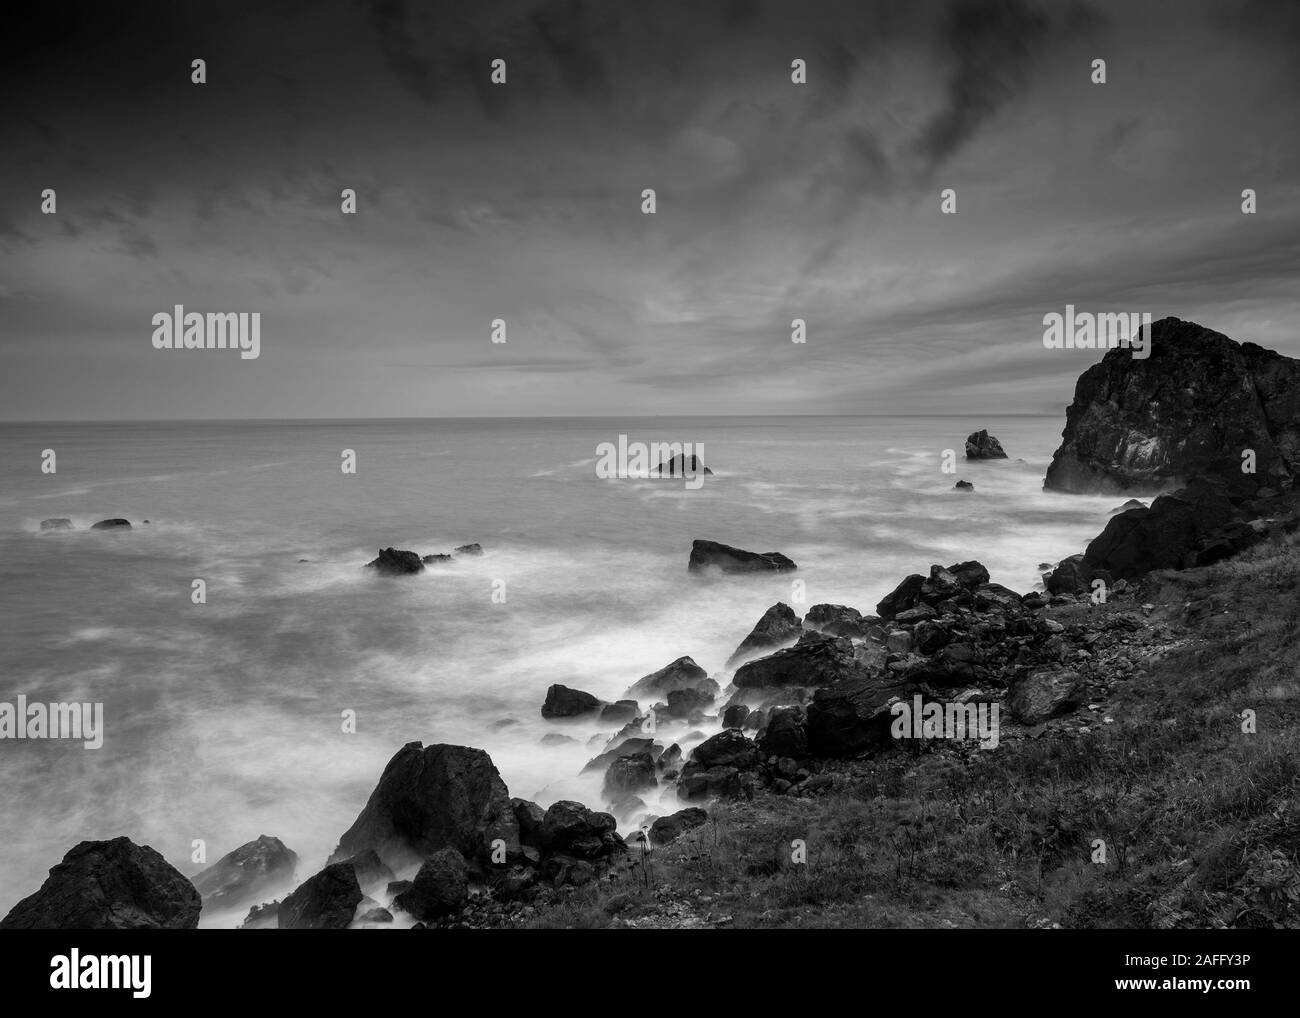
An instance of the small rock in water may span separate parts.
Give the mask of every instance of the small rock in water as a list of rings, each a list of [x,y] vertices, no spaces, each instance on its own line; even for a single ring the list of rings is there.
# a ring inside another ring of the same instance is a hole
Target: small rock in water
[[[412,551],[406,550],[400,550],[391,547],[379,550],[378,557],[367,564],[367,568],[373,568],[382,575],[393,576],[415,574],[423,571],[424,565],[419,555]]]
[[[70,519],[66,518],[50,518],[41,521],[41,530],[62,529],[73,529],[73,525]]]
[[[989,434],[987,430],[981,430],[968,436],[965,443],[965,454],[967,459],[993,459],[1008,458],[1006,454],[998,440]]]
[[[130,529],[131,525],[128,520],[121,518],[110,518],[98,522],[92,525],[91,529]]]
[[[954,487],[956,490],[973,491],[974,487],[973,483],[963,480],[959,480]]]
[[[483,554],[483,550],[480,544],[476,543],[459,546],[454,549],[454,554],[461,555],[477,556]]]

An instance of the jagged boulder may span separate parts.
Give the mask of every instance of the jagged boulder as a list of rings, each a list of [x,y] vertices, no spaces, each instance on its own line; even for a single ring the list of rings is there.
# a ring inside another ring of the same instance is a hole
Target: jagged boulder
[[[743,770],[753,768],[758,763],[758,751],[755,743],[734,729],[727,729],[708,739],[695,748],[691,759],[707,768],[721,766],[735,767]]]
[[[627,698],[640,700],[666,696],[673,691],[686,688],[697,689],[715,695],[719,692],[718,683],[708,677],[707,672],[699,666],[688,656],[682,656],[658,671],[641,678],[630,687],[625,694]]]
[[[990,459],[1003,459],[1008,457],[998,439],[990,435],[987,430],[981,430],[968,436],[965,443],[965,455],[967,459],[979,460]]]
[[[731,667],[736,663],[759,652],[795,642],[803,632],[801,620],[791,607],[779,601],[767,609],[756,625],[727,660],[726,667]]]
[[[713,471],[703,464],[696,454],[692,453],[689,457],[682,453],[677,453],[650,470],[650,477],[678,477],[713,476]]]
[[[263,893],[267,889],[292,880],[298,857],[277,838],[262,835],[230,852],[193,878],[193,884],[200,894],[206,907],[219,908],[237,905]]]
[[[1196,324],[1168,316],[1150,326],[1150,356],[1143,359],[1122,348],[1113,349],[1079,377],[1060,444],[1047,471],[1044,487],[1058,491],[1111,493],[1171,490],[1198,476],[1218,477],[1236,489],[1251,491],[1264,484],[1283,491],[1291,486],[1300,467],[1300,362],[1250,343],[1243,344]],[[1255,474],[1242,473],[1244,450],[1254,450]]]
[[[393,901],[394,905],[421,921],[433,921],[455,912],[463,906],[468,897],[468,873],[465,859],[455,848],[447,847],[434,853],[421,866],[410,888],[397,895]]]
[[[604,784],[604,795],[616,798],[657,786],[655,759],[650,752],[643,751],[618,757],[610,762],[605,775]]]
[[[796,645],[742,665],[733,676],[733,684],[740,689],[794,686],[815,687],[829,685],[859,674],[864,668],[855,658],[853,645],[849,639],[809,633]]]
[[[422,861],[441,848],[452,846],[468,859],[490,857],[494,840],[503,840],[508,853],[519,853],[519,828],[506,786],[488,754],[480,749],[440,744],[423,747],[419,741],[404,746],[389,762],[361,814],[341,839],[331,861],[343,861],[373,847],[385,864],[397,870],[414,861]]]
[[[806,713],[803,706],[776,706],[770,712],[767,723],[758,740],[758,746],[764,756],[771,756],[800,758],[807,755]]]
[[[278,913],[278,929],[344,929],[351,923],[357,907],[364,898],[353,866],[345,861],[327,866],[295,890],[281,902]]]
[[[690,831],[702,826],[708,821],[708,813],[701,807],[687,807],[668,816],[656,819],[650,826],[649,833],[651,845],[657,847],[666,846]]]
[[[1089,544],[1081,564],[1093,572],[1104,570],[1114,579],[1133,579],[1159,568],[1185,568],[1203,563],[1197,553],[1217,541],[1229,541],[1228,553],[1245,547],[1258,539],[1257,533],[1242,520],[1239,511],[1225,493],[1225,486],[1208,479],[1199,478],[1175,493],[1158,497],[1149,508],[1132,509],[1111,517],[1102,533]],[[1220,553],[1211,556],[1211,561],[1226,556]]]
[[[390,548],[380,549],[377,558],[367,563],[367,568],[373,569],[381,575],[390,576],[417,574],[424,570],[424,564],[420,556],[415,552],[407,550],[401,550]]]
[[[78,930],[190,929],[196,928],[203,903],[193,884],[151,847],[136,845],[124,836],[106,841],[84,841],[73,847],[51,871],[39,890],[18,902],[0,923],[0,930],[37,929]]]
[[[890,728],[893,718],[889,708],[896,699],[907,694],[911,687],[903,682],[875,677],[862,677],[817,690],[807,709],[806,728],[808,751],[815,757],[845,757],[883,748],[891,743]]]
[[[819,604],[811,607],[803,619],[803,627],[807,630],[819,632],[834,636],[857,638],[864,637],[871,621],[863,617],[858,610],[844,605]]]
[[[786,556],[777,552],[754,553],[708,540],[694,540],[688,566],[689,571],[698,571],[713,568],[726,573],[783,572],[797,569],[795,563]]]
[[[1079,673],[1062,669],[1039,669],[1016,683],[1008,700],[1008,707],[1016,718],[1023,723],[1033,725],[1041,723],[1075,708],[1081,701],[1087,688]]]

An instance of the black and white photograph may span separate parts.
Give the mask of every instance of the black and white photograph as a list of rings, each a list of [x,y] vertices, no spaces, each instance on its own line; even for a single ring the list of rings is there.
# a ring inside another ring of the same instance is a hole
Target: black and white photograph
[[[45,1002],[101,1003],[331,1000],[330,970],[356,959],[373,995],[434,959],[448,988],[477,965],[549,980],[601,950],[605,977],[652,958],[714,982],[839,957],[965,957],[1080,1002],[1203,997],[1223,1009],[1280,989],[1259,965],[1295,952],[1300,895],[1300,5],[1289,0],[794,0],[51,0],[6,11],[0,58],[0,956],[4,978]],[[201,985],[214,971],[275,964],[312,986]],[[249,936],[234,931],[399,931],[403,937]]]

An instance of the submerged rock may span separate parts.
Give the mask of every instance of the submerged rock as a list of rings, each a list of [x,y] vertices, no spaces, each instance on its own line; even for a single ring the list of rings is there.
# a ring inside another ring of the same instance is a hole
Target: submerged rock
[[[106,841],[83,841],[68,852],[60,863],[53,867],[39,890],[18,902],[0,923],[0,929],[115,930],[142,929],[193,929],[197,926],[202,905],[201,896],[192,883],[151,847],[136,845],[124,836]]]
[[[792,571],[797,568],[794,562],[779,552],[754,553],[708,540],[694,540],[688,566],[689,571],[699,571],[709,568],[716,568],[725,573],[774,572]]]
[[[419,555],[412,551],[390,548],[380,549],[377,558],[367,563],[367,568],[375,569],[379,574],[393,576],[415,574],[423,571],[424,565]]]
[[[475,556],[479,556],[483,554],[483,550],[480,544],[476,543],[471,543],[454,548],[452,552],[456,555]]]
[[[68,518],[49,518],[41,521],[40,528],[42,530],[73,529],[72,521]]]
[[[676,477],[713,476],[713,471],[704,465],[697,455],[692,454],[688,457],[683,453],[678,453],[650,470],[650,477]]]

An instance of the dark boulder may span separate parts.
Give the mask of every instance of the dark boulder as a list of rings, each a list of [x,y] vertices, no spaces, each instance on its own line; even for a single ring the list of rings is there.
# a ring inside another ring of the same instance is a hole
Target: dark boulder
[[[1112,349],[1079,377],[1060,444],[1047,471],[1044,487],[1060,491],[1095,493],[1170,490],[1198,476],[1216,476],[1236,488],[1251,491],[1262,484],[1283,490],[1291,486],[1300,467],[1300,362],[1250,343],[1242,344],[1196,324],[1168,316],[1150,326],[1150,357],[1139,359],[1123,348]],[[1243,450],[1255,451],[1255,474],[1242,473]]]
[[[825,636],[821,634],[805,634],[805,638],[797,645],[742,665],[733,676],[733,684],[739,689],[791,686],[811,687],[828,685],[857,675],[863,667],[856,661],[851,641],[846,638]]]
[[[779,602],[771,606],[728,659],[725,666],[731,667],[738,662],[761,651],[792,643],[799,638],[803,631],[800,619],[788,605]]]
[[[674,690],[690,688],[697,689],[716,695],[719,691],[718,683],[708,677],[707,672],[699,666],[688,656],[682,656],[658,671],[641,678],[628,689],[624,696],[635,699],[652,699],[656,697],[665,697]]]
[[[422,561],[425,565],[436,564],[442,564],[454,561],[453,556],[448,554],[430,554],[423,556]]]
[[[363,891],[382,885],[386,886],[395,879],[395,873],[380,858],[375,850],[368,849],[344,861],[351,866]]]
[[[121,518],[110,518],[92,524],[91,529],[99,530],[108,529],[130,529],[131,525],[128,520]]]
[[[1142,509],[1147,508],[1147,504],[1135,498],[1131,498],[1121,505],[1110,510],[1111,515],[1128,511],[1132,509]]]
[[[606,772],[614,761],[623,757],[644,753],[653,754],[654,742],[652,738],[635,736],[619,740],[612,748],[602,753],[591,760],[583,767],[582,773],[595,771]]]
[[[811,607],[804,618],[803,625],[805,629],[830,635],[857,638],[865,637],[869,622],[858,610],[848,606],[828,604],[819,604]]]
[[[722,723],[725,728],[741,728],[750,712],[750,707],[743,703],[734,703],[727,706],[723,713]]]
[[[298,857],[277,838],[262,835],[232,851],[193,878],[193,884],[200,894],[206,907],[219,908],[240,904],[262,894],[267,889],[292,880]]]
[[[537,803],[517,797],[510,800],[512,809],[518,826],[520,842],[524,845],[540,847],[541,843],[541,832],[546,812]]]
[[[771,756],[799,758],[807,756],[806,712],[802,706],[778,706],[771,710],[766,726],[758,740],[758,746],[764,756]]]
[[[965,443],[965,455],[967,459],[979,460],[1008,458],[998,439],[989,434],[987,430],[981,430],[968,436]]]
[[[1073,709],[1081,703],[1086,690],[1082,677],[1074,671],[1045,669],[1033,672],[1015,684],[1008,700],[1008,707],[1016,718],[1024,724],[1035,725]]]
[[[548,688],[544,703],[541,708],[542,717],[548,719],[576,717],[604,707],[604,702],[587,692],[570,688],[559,684],[553,684]]]
[[[708,813],[700,807],[688,807],[665,817],[658,818],[650,826],[649,835],[652,846],[659,847],[668,845],[686,833],[702,826],[708,821]]]
[[[650,476],[655,477],[676,477],[713,476],[713,471],[703,464],[696,454],[692,454],[688,457],[683,453],[678,453],[651,469]]]
[[[434,853],[422,864],[410,888],[394,898],[393,905],[419,920],[433,921],[455,912],[461,908],[468,898],[468,874],[465,859],[455,848],[446,847]]]
[[[600,716],[600,721],[614,724],[624,724],[634,720],[641,715],[639,705],[636,700],[620,700],[614,703],[605,705],[602,709]]]
[[[883,619],[890,619],[900,612],[915,607],[926,577],[920,574],[911,574],[901,581],[895,589],[878,603],[876,607],[877,614]]]
[[[541,833],[541,846],[547,853],[559,853],[585,859],[599,859],[625,850],[625,845],[616,832],[617,824],[615,818],[607,813],[593,811],[574,801],[560,800],[546,810]]]
[[[966,491],[974,491],[974,484],[963,479],[960,479],[955,483],[954,488],[955,490]]]
[[[202,905],[201,896],[192,883],[151,847],[136,845],[124,836],[106,841],[83,841],[69,851],[51,871],[39,890],[18,902],[0,923],[0,929],[117,930],[140,929],[194,929],[197,925]]]
[[[1149,508],[1130,510],[1111,517],[1101,534],[1088,545],[1083,557],[1084,564],[1094,572],[1103,570],[1115,579],[1134,579],[1156,569],[1166,568],[1181,569],[1201,564],[1197,552],[1231,534],[1238,544],[1229,554],[1254,542],[1259,536],[1245,524],[1223,486],[1211,480],[1199,478],[1175,493],[1158,497]],[[1211,553],[1211,559],[1227,557],[1220,553]]]
[[[757,747],[755,743],[734,729],[727,729],[708,739],[695,748],[691,756],[693,761],[707,768],[718,767],[735,767],[741,770],[752,769],[758,762]]]
[[[699,716],[705,708],[713,704],[715,699],[714,694],[696,689],[689,688],[670,691],[667,695],[666,709],[662,713],[671,718],[688,720]]]
[[[367,804],[349,830],[342,837],[331,861],[342,861],[372,847],[386,864],[398,870],[411,862],[424,859],[442,847],[453,846],[467,858],[490,857],[494,841],[501,839],[510,853],[519,852],[519,828],[507,789],[487,752],[478,749],[441,744],[424,747],[419,741],[405,745],[389,762]]]
[[[424,565],[419,555],[412,551],[391,548],[379,549],[378,557],[367,564],[367,568],[375,569],[380,575],[392,576],[416,574],[424,571]]]
[[[818,690],[807,709],[806,726],[808,749],[812,755],[820,757],[845,757],[883,748],[891,744],[890,729],[893,719],[890,707],[896,699],[907,694],[910,687],[904,683],[872,677],[863,677]]]
[[[611,761],[606,772],[604,782],[604,795],[618,797],[657,786],[655,760],[649,752],[641,752],[618,757]]]
[[[352,922],[356,909],[364,898],[353,867],[348,863],[342,862],[329,865],[296,889],[281,902],[278,914],[278,929],[344,929]]]
[[[783,572],[797,569],[795,563],[783,554],[776,552],[754,553],[707,540],[694,540],[688,566],[689,570],[694,571],[715,568],[727,573],[772,572]]]

